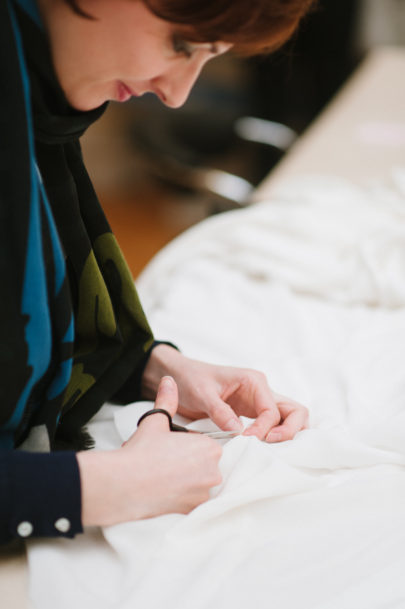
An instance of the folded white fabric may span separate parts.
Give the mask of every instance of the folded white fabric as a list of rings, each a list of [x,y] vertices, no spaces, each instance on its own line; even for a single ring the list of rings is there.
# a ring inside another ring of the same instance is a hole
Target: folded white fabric
[[[174,268],[176,273],[199,260],[213,259],[255,280],[278,281],[295,291],[345,303],[356,303],[394,307],[405,303],[405,284],[399,280],[405,270],[405,188],[405,171],[397,167],[390,186],[375,185],[367,190],[356,187],[342,179],[317,176],[297,179],[279,187],[272,200],[256,204],[249,208],[209,219],[188,231],[157,255],[138,282],[148,301],[163,299]]]
[[[221,465],[224,483],[213,491],[211,499],[186,516],[175,514],[89,532],[74,541],[31,542],[29,548],[32,604],[37,609],[82,607],[88,609],[161,609],[243,609],[250,605],[258,609],[403,609],[405,605],[405,439],[405,199],[399,189],[378,188],[366,193],[337,180],[311,179],[286,187],[275,200],[208,220],[176,240],[154,260],[139,281],[142,299],[156,336],[176,342],[185,353],[202,359],[263,369],[275,390],[293,396],[310,407],[311,427],[289,442],[270,446],[252,438],[238,437],[225,443]],[[134,431],[138,417],[151,403],[142,403],[123,408],[106,407],[91,425],[101,447],[116,447]],[[213,424],[206,420],[192,424],[204,429]]]

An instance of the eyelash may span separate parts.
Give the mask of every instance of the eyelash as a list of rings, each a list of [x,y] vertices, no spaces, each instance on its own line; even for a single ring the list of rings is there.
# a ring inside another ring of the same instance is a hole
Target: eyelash
[[[175,36],[172,37],[172,47],[176,54],[180,54],[185,56],[187,58],[191,58],[192,54],[193,54],[193,50],[187,41],[175,35]]]

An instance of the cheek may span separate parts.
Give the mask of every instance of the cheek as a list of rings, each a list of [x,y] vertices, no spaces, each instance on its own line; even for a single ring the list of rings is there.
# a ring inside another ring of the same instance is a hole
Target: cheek
[[[140,39],[127,46],[126,51],[120,52],[121,61],[121,65],[130,76],[138,80],[148,80],[160,75],[170,69],[171,63],[170,58],[166,57],[161,45],[153,45],[149,40],[144,42]]]

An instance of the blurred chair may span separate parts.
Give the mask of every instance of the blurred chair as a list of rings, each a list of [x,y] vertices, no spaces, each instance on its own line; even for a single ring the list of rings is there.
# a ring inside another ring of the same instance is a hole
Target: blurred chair
[[[171,142],[169,137],[165,139],[161,130],[158,146],[155,137],[147,138],[152,135],[149,127],[142,135],[137,129],[137,143],[142,153],[142,160],[144,168],[151,176],[174,186],[207,196],[212,199],[212,208],[215,212],[234,207],[242,207],[248,204],[250,196],[257,184],[246,177],[209,164],[209,155],[196,154],[195,150],[188,150],[186,146],[181,146],[178,139]],[[297,133],[287,126],[271,121],[249,116],[245,116],[235,120],[233,124],[234,135],[240,140],[240,144],[258,145],[271,147],[280,158],[297,139]]]

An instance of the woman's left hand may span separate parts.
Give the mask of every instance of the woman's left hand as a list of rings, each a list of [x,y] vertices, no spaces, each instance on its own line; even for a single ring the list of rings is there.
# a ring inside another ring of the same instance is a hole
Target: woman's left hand
[[[190,359],[168,345],[161,344],[154,348],[145,370],[143,378],[143,388],[145,397],[154,398],[159,381],[162,376],[171,375],[177,383],[179,392],[179,404],[178,413],[191,419],[208,417],[223,430],[242,431],[243,426],[238,416],[245,416],[256,420],[242,434],[253,435],[268,442],[278,442],[292,439],[296,433],[308,426],[308,411],[304,406],[293,400],[275,393],[271,390],[263,373],[254,370],[214,365]]]

